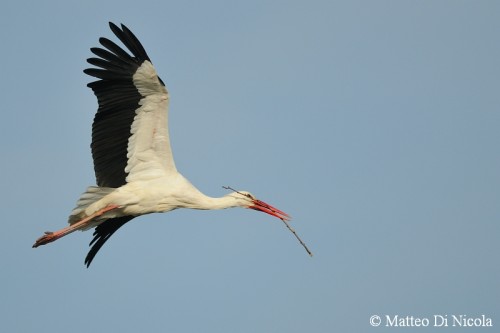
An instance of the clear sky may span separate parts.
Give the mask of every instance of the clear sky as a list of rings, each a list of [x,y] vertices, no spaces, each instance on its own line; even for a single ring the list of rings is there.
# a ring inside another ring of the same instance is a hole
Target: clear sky
[[[500,239],[500,3],[493,1],[84,1],[7,1],[0,12],[2,120],[0,124],[2,209],[0,313],[3,332],[317,332],[382,332],[390,329],[370,327],[371,315],[390,316],[431,318],[435,315],[487,316],[500,328]],[[171,94],[170,125],[172,145],[178,169],[207,195],[224,196],[223,184],[249,191],[293,216],[292,224],[316,255],[311,259],[279,220],[250,210],[200,211],[181,210],[138,218],[117,231],[87,270],[83,263],[92,234],[78,232],[49,245],[32,250],[31,245],[44,231],[61,229],[81,192],[95,182],[89,146],[91,125],[97,101],[86,85],[91,79],[81,72],[100,36],[113,37],[107,22],[126,23],[141,40]],[[443,328],[427,327],[424,332],[443,332]]]

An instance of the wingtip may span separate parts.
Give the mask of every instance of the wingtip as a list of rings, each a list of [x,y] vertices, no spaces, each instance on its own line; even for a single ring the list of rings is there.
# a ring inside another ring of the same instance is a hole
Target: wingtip
[[[108,23],[110,28],[113,32],[118,31],[116,30],[121,31],[120,32],[129,30],[127,26],[125,24],[121,23],[119,25],[114,23],[110,21]],[[121,26],[121,30],[120,28]]]
[[[107,23],[109,23],[109,27],[112,29],[117,28],[119,27],[114,23],[110,21]]]
[[[88,269],[91,263],[91,261],[89,261],[85,260],[84,264],[86,267]]]

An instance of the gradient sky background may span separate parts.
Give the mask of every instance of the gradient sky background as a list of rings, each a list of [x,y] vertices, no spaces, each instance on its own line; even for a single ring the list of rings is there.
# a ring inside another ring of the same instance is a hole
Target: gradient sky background
[[[2,205],[0,315],[4,332],[382,332],[390,329],[369,326],[370,315],[431,317],[435,314],[491,317],[495,326],[500,328],[500,241],[500,2],[488,1],[85,1],[4,2],[0,13],[2,49],[1,198]],[[68,214],[85,188],[95,183],[89,146],[96,99],[86,85],[91,79],[81,72],[100,36],[113,37],[107,22],[125,23],[141,40],[171,94],[170,129],[177,168],[207,195],[224,196],[223,184],[247,190],[292,215],[294,227],[316,255],[311,259],[280,221],[251,210],[201,211],[182,210],[138,218],[119,230],[99,253],[89,270],[82,265],[93,234],[78,232],[47,246],[32,250],[31,245],[44,231],[65,227]],[[425,332],[442,332],[443,328],[426,328]]]

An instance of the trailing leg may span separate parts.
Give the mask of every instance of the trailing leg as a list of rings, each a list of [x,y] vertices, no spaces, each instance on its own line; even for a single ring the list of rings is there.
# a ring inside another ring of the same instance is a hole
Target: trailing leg
[[[87,217],[86,217],[79,221],[74,223],[69,226],[54,232],[47,232],[41,237],[37,239],[33,246],[35,248],[41,245],[45,245],[73,232],[80,229],[84,229],[86,227],[91,223],[93,219],[104,214],[105,213],[114,209],[120,207],[116,205],[109,205],[104,208]]]

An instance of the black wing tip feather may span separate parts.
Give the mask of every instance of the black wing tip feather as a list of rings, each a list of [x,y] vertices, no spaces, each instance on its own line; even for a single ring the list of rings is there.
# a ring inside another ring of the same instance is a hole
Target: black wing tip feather
[[[144,48],[136,36],[123,24],[121,24],[121,28],[112,22],[109,22],[109,26],[113,33],[123,44],[131,54],[106,37],[99,37],[99,43],[104,47],[92,47],[90,51],[99,57],[104,61],[106,61],[110,64],[102,70],[96,72],[94,68],[84,69],[85,74],[105,80],[111,80],[117,78],[114,76],[109,77],[102,73],[105,71],[108,72],[120,72],[119,68],[123,69],[121,74],[133,74],[138,67],[145,61],[151,61]],[[86,61],[94,66],[95,60],[89,60],[97,58],[90,58]]]
[[[84,263],[88,269],[96,255],[109,238],[121,227],[135,217],[133,216],[124,216],[122,217],[109,219],[105,221],[96,227],[93,234],[94,238],[92,240],[89,244],[91,247],[85,259]]]
[[[115,24],[109,21],[109,26],[112,31],[115,35],[132,53],[140,62],[147,61],[151,61],[144,48],[139,40],[135,35],[128,27],[121,23],[121,29]]]
[[[100,37],[99,42],[105,48],[95,47],[91,47],[90,51],[102,59],[92,58],[86,59],[89,64],[103,68],[101,69],[89,68],[84,70],[85,74],[104,80],[111,80],[122,79],[123,74],[127,73],[131,76],[144,61],[148,61],[152,63],[146,51],[140,41],[128,27],[121,23],[121,28],[117,25],[110,21],[109,26],[112,31],[115,35],[132,54],[127,53],[124,49],[105,37]],[[102,73],[105,71],[117,73],[118,72],[121,74],[119,78],[113,75],[110,76]],[[93,82],[86,86],[93,88]],[[165,86],[164,82],[158,77],[161,84]],[[100,64],[96,65],[96,60],[101,60]]]

